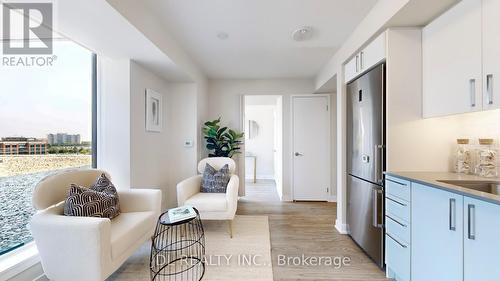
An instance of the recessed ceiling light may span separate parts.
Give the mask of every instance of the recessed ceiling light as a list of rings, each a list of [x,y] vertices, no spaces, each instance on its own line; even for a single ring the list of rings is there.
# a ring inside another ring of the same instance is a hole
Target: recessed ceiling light
[[[228,33],[224,32],[221,32],[217,33],[217,38],[218,38],[222,40],[224,40],[228,39],[229,36]]]
[[[298,41],[303,41],[308,40],[312,38],[313,32],[312,27],[305,26],[293,31],[292,36],[293,40]]]

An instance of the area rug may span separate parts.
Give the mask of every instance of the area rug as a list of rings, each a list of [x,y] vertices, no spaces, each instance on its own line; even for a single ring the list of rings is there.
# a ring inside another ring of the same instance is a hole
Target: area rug
[[[230,280],[243,280],[248,281],[255,280],[262,281],[273,280],[272,264],[271,260],[269,224],[267,216],[236,216],[233,222],[233,238],[229,238],[228,225],[226,221],[203,221],[206,238],[206,270],[203,280],[215,280],[219,281]],[[127,260],[121,268],[110,277],[106,281],[145,281],[150,280],[149,267],[150,243],[146,243],[131,257]]]

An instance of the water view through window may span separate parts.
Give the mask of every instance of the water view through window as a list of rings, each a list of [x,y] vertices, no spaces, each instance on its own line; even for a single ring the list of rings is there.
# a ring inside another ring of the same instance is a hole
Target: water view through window
[[[56,59],[52,66],[0,66],[0,228],[0,255],[27,244],[33,240],[29,230],[29,221],[35,211],[32,206],[31,199],[33,189],[39,180],[50,174],[63,169],[81,167],[90,167],[92,162],[92,61],[93,53],[71,41],[59,40],[54,42],[54,54]]]

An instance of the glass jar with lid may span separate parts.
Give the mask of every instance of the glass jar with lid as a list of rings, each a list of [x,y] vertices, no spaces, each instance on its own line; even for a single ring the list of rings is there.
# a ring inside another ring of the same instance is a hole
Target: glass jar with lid
[[[455,156],[455,172],[459,173],[468,174],[469,174],[473,173],[473,167],[472,158],[473,160],[472,154],[472,150],[470,146],[470,140],[468,139],[463,138],[461,139],[457,139],[457,144]]]
[[[479,139],[479,145],[476,151],[476,161],[475,172],[478,176],[485,177],[498,177],[498,149],[495,144],[494,139]]]

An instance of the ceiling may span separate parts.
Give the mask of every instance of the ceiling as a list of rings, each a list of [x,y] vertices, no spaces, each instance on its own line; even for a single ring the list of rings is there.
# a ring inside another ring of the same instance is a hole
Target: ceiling
[[[158,17],[166,31],[172,34],[177,41],[200,66],[209,78],[242,79],[287,78],[310,78],[315,76],[321,68],[338,49],[378,0],[213,0],[209,1],[191,0],[144,0],[152,15]],[[314,36],[308,41],[298,42],[291,40],[292,31],[304,26],[312,26]],[[216,35],[221,32],[229,34],[227,39],[221,40]]]

